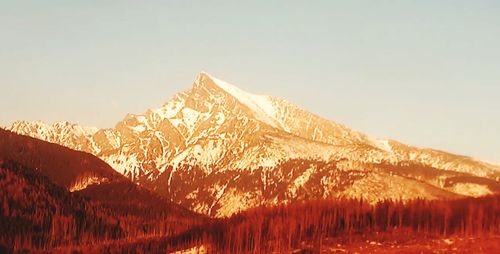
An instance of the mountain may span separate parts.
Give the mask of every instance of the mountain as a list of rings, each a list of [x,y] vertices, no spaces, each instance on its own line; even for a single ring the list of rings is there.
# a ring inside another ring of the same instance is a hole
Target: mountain
[[[63,122],[50,125],[39,122],[18,121],[6,128],[14,132],[34,137],[93,154],[105,161],[119,173],[140,184],[192,210],[213,216],[226,216],[248,208],[263,204],[289,203],[295,200],[337,197],[363,197],[371,201],[387,198],[412,198],[445,199],[463,196],[479,196],[500,191],[500,167],[468,157],[430,149],[421,149],[390,140],[379,140],[308,112],[280,98],[249,93],[202,71],[197,77],[191,89],[177,94],[160,108],[149,110],[139,115],[129,114],[113,128],[97,130]]]
[[[18,162],[28,167],[36,170],[43,175],[47,176],[51,181],[58,185],[66,188],[71,191],[77,191],[86,188],[88,185],[106,183],[116,181],[128,181],[103,161],[88,153],[78,151],[59,145],[26,136],[19,135],[13,132],[0,129],[0,158]],[[76,135],[73,131],[68,133]]]
[[[170,243],[169,239],[180,234],[190,233],[192,227],[196,228],[200,224],[206,221],[199,216],[194,216],[191,212],[188,216],[163,209],[147,209],[138,211],[129,206],[125,206],[118,208],[111,208],[103,203],[87,198],[80,193],[70,192],[64,188],[51,182],[48,177],[42,175],[36,170],[28,168],[16,162],[0,160],[0,218],[0,253],[128,253],[142,249],[144,253],[149,252],[164,252],[169,245],[181,245],[186,243]],[[160,240],[161,245],[153,245],[151,239]]]
[[[0,129],[0,215],[0,252],[31,252],[35,250],[49,250],[60,247],[69,248],[84,245],[100,246],[109,252],[121,252],[113,249],[116,245],[106,246],[111,241],[117,240],[122,244],[130,243],[133,238],[134,243],[147,249],[150,238],[160,238],[165,242],[171,237],[185,232],[191,228],[206,222],[206,217],[190,211],[134,183],[114,170],[102,160],[88,153],[73,150],[59,145]]]
[[[111,168],[108,164],[91,154],[70,149],[59,145],[0,129],[0,159],[18,164],[35,171],[42,176],[48,178],[51,183],[64,188],[70,192],[74,192],[89,198],[110,208],[119,207],[127,207],[131,209],[141,209],[148,208],[185,216],[194,216],[194,214],[179,206],[144,188],[137,185]]]

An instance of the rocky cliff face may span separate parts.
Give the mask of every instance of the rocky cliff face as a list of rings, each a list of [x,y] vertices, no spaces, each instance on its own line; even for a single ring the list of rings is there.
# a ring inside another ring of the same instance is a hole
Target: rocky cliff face
[[[225,216],[256,205],[281,203],[301,199],[335,197],[363,197],[372,201],[383,198],[452,198],[462,195],[477,196],[500,191],[500,167],[466,157],[428,149],[420,149],[402,144],[395,141],[378,140],[303,110],[277,97],[251,94],[206,73],[199,73],[191,89],[180,93],[160,108],[151,110],[141,115],[128,115],[112,129],[85,128],[67,123],[48,125],[38,122],[17,122],[7,128],[15,132],[91,153],[104,160],[120,173],[195,211],[215,216]]]

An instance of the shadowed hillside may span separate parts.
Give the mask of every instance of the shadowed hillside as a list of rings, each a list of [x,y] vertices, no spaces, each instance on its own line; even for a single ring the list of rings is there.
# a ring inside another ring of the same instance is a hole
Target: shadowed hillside
[[[132,240],[174,236],[204,222],[206,218],[170,202],[131,182],[126,178],[113,171],[107,164],[92,155],[75,151],[53,144],[5,131],[0,129],[0,186],[2,190],[0,198],[1,210],[0,243],[8,250],[42,250],[57,247],[89,245],[98,246],[113,240],[128,244]],[[105,181],[88,182],[79,189],[72,189],[77,178],[90,175]]]
[[[186,215],[192,215],[194,214],[183,208],[170,202],[151,192],[133,183],[125,177],[116,172],[102,160],[90,154],[78,151],[72,150],[62,146],[0,129],[0,156],[3,160],[16,162],[45,176],[52,182],[73,192],[78,192],[90,198],[94,201],[98,201],[106,205],[117,207],[123,206],[132,207],[143,210],[146,208],[165,211],[172,211]]]

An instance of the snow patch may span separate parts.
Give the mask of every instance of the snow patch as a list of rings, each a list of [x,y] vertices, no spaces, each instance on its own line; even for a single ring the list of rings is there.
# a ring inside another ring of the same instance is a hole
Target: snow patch
[[[119,147],[120,145],[120,138],[115,135],[109,130],[105,130],[104,132],[109,144],[115,149]]]
[[[208,214],[211,215],[213,207],[217,204],[223,195],[229,183],[228,181],[221,189],[220,186],[214,186],[217,191],[215,198],[208,211]]]
[[[107,180],[109,179],[105,178],[101,179],[96,176],[91,176],[87,177],[83,177],[82,179],[78,180],[71,186],[67,189],[71,192],[73,192],[85,189],[86,188],[91,185],[96,184],[98,184],[109,181]]]
[[[368,137],[368,139],[372,144],[374,146],[384,151],[391,153],[393,153],[393,150],[391,144],[390,146],[390,141],[385,139],[377,139],[372,137]]]
[[[183,108],[181,112],[182,112],[183,116],[182,120],[188,129],[191,134],[195,127],[195,126],[200,115],[200,112],[197,111],[190,108]]]
[[[263,194],[259,192],[241,192],[234,188],[226,188],[224,195],[220,198],[219,203],[223,204],[216,212],[215,217],[221,218],[222,217],[228,217],[240,211],[243,211],[251,207],[257,207],[260,203],[259,197]]]
[[[219,126],[223,124],[225,121],[225,115],[221,112],[220,112],[215,116],[216,118],[216,122],[218,126],[219,124]]]
[[[207,73],[203,72],[201,73],[207,76],[219,87],[234,97],[239,101],[252,110],[256,117],[261,121],[278,129],[276,122],[278,122],[275,118],[276,114],[276,110],[269,96],[261,95],[256,95],[245,91],[231,84],[219,79],[214,77]]]
[[[172,253],[175,254],[201,254],[208,253],[208,252],[207,248],[203,245],[199,246],[193,247],[192,248],[178,251]]]
[[[136,132],[140,133],[146,130],[146,128],[142,125],[139,125],[135,126],[129,126],[130,130],[131,129],[135,132]]]
[[[457,183],[452,188],[453,192],[464,195],[468,196],[477,197],[486,195],[493,194],[491,190],[485,185],[476,184],[472,183]]]
[[[298,189],[304,186],[305,184],[309,179],[312,174],[316,169],[316,167],[310,167],[305,171],[298,177],[293,181],[291,186],[289,186],[289,190],[292,197],[296,197]]]
[[[75,135],[80,136],[90,136],[96,134],[98,130],[98,128],[94,127],[85,127],[83,126],[73,125],[74,127],[74,131]]]

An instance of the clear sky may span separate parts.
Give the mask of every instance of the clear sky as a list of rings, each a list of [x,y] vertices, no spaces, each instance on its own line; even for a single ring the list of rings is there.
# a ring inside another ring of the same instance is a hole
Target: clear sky
[[[0,0],[0,125],[7,125],[16,120],[39,120],[50,122],[65,120],[91,126],[111,127],[128,113],[143,113],[146,109],[160,106],[178,92],[189,88],[198,72],[203,70],[252,92],[279,96],[317,114],[379,138],[391,138],[422,147],[431,147],[493,161],[500,162],[500,1],[331,1],[135,1]]]

